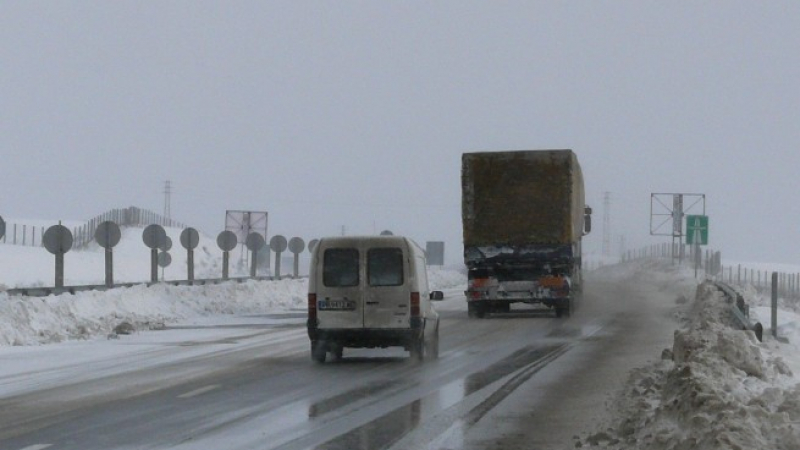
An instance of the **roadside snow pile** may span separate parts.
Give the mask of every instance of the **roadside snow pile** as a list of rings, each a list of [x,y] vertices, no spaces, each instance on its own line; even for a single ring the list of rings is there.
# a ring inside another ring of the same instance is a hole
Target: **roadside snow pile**
[[[741,331],[732,326],[728,301],[710,282],[699,285],[686,328],[675,332],[673,350],[665,350],[662,362],[632,371],[623,393],[615,401],[613,406],[615,417],[606,430],[587,437],[576,445],[618,449],[682,450],[687,449],[768,449],[787,450],[800,448],[800,387],[786,362],[778,355],[776,342],[760,344],[752,332]]]
[[[119,323],[128,322],[137,330],[161,328],[166,324],[193,317],[227,314],[249,314],[284,311],[295,308],[306,308],[307,282],[303,280],[282,280],[273,282],[267,281],[249,281],[242,283],[231,282],[218,285],[200,286],[180,286],[158,285],[149,288],[143,285],[106,291],[92,291],[39,298],[35,297],[18,297],[0,293],[0,345],[33,345],[64,341],[68,339],[84,339],[109,334]]]
[[[277,281],[264,281],[230,282],[217,285],[189,286],[156,285],[149,288],[144,285],[101,291],[89,291],[41,298],[13,296],[0,292],[0,346],[17,345],[38,345],[73,339],[84,339],[107,335],[119,325],[126,322],[138,330],[157,329],[185,319],[218,315],[266,314],[294,310],[306,310],[308,279],[284,279]],[[429,268],[431,289],[448,289],[466,285],[466,276],[460,271],[450,268]]]

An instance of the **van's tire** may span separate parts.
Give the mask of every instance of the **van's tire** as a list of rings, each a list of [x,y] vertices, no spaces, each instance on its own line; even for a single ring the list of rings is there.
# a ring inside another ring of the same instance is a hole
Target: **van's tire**
[[[326,362],[327,350],[327,344],[323,341],[312,341],[311,346],[311,356],[313,361],[320,364]]]
[[[426,346],[423,338],[413,338],[410,345],[409,353],[410,358],[416,362],[422,362],[425,358],[425,354]]]
[[[332,353],[334,360],[338,361],[342,360],[343,356],[343,346],[336,344],[333,348]]]
[[[438,359],[439,355],[439,342],[438,323],[436,329],[433,336],[430,340],[425,343],[426,348],[425,349],[425,357],[429,359]]]

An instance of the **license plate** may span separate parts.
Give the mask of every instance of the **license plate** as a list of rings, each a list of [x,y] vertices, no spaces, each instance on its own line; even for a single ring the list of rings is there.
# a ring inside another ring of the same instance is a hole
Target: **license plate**
[[[340,311],[355,310],[356,306],[355,301],[351,300],[341,299],[326,299],[324,300],[320,300],[318,306],[319,310],[329,310]]]

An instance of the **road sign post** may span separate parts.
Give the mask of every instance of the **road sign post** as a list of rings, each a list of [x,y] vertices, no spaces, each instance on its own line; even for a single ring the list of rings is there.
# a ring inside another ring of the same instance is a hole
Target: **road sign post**
[[[708,233],[709,229],[708,224],[708,216],[704,215],[686,215],[686,227],[687,231],[686,238],[686,243],[693,246],[695,277],[697,277],[699,262],[700,264],[701,245],[707,245],[708,241]]]
[[[251,252],[251,261],[250,276],[255,278],[257,271],[257,263],[258,261],[257,256],[259,251],[266,246],[266,242],[264,237],[257,232],[251,232],[246,238],[246,246]]]
[[[64,288],[64,254],[70,250],[73,243],[73,239],[71,231],[59,223],[47,229],[43,237],[43,242],[46,249],[51,253],[55,255],[55,288]]]
[[[223,280],[227,280],[229,277],[229,267],[230,251],[236,247],[238,239],[236,234],[228,229],[224,231],[220,232],[217,238],[217,243],[220,249],[223,250],[223,259],[222,276]]]
[[[288,244],[286,238],[280,235],[276,235],[271,238],[270,243],[270,247],[276,254],[275,277],[280,280],[281,278],[280,264],[281,258],[281,253],[286,250]]]
[[[115,223],[111,221],[105,221],[100,224],[95,231],[95,239],[101,247],[105,248],[105,282],[107,287],[113,287],[113,257],[112,248],[118,244],[121,238],[121,232],[119,226]]]
[[[187,277],[191,284],[194,280],[194,264],[193,251],[199,244],[199,232],[195,229],[190,227],[183,230],[180,236],[181,245],[187,250]]]
[[[288,247],[291,252],[292,252],[294,257],[293,262],[293,277],[298,279],[299,275],[299,255],[305,248],[305,243],[303,239],[298,237],[294,237],[289,240]]]
[[[164,228],[156,224],[151,224],[145,228],[142,235],[144,244],[151,249],[151,282],[154,283],[158,282],[158,265],[159,260],[158,251],[161,246],[166,246],[167,238]]]

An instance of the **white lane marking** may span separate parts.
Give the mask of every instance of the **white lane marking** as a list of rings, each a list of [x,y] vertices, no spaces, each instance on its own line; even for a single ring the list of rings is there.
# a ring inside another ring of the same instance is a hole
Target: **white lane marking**
[[[178,398],[189,398],[207,393],[220,387],[219,383],[213,385],[209,385],[189,392],[179,395]]]
[[[32,445],[19,450],[42,450],[50,447],[54,444],[38,444],[36,445]]]

